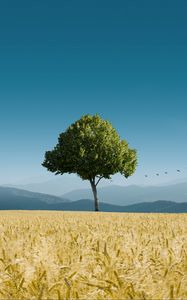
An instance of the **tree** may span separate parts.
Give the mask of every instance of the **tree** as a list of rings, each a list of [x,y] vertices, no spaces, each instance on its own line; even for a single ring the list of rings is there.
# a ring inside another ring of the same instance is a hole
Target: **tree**
[[[58,142],[52,151],[47,151],[45,154],[45,158],[42,164],[45,167],[50,171],[56,174],[75,173],[83,179],[81,180],[89,180],[90,182],[94,198],[95,207],[95,211],[99,211],[99,203],[97,193],[97,186],[102,178],[110,179],[112,175],[119,172],[127,178],[135,172],[137,163],[136,150],[128,148],[128,144],[125,140],[121,140],[117,132],[108,121],[104,120],[98,115],[90,116],[92,115],[85,115],[73,124],[64,132],[59,135]]]

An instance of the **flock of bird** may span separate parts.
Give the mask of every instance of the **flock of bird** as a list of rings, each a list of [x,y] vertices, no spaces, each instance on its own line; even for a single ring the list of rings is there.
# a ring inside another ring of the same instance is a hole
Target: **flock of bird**
[[[181,173],[181,170],[179,169],[177,169],[176,172]],[[157,173],[154,175],[159,176],[160,176],[160,173]],[[167,175],[168,173],[168,171],[165,171],[164,174]],[[149,175],[145,174],[145,177],[149,177]]]

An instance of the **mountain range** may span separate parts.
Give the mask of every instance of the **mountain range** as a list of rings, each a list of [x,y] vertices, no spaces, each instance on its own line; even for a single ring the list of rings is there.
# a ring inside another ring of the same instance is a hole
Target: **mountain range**
[[[183,182],[185,183],[180,183],[171,185],[159,186],[139,186],[135,185],[125,186],[120,186],[114,185],[98,188],[98,193],[99,199],[103,202],[110,204],[121,205],[129,205],[144,202],[152,202],[160,200],[172,201],[177,202],[187,202],[187,182]],[[62,195],[63,198],[67,198],[73,201],[80,199],[92,199],[92,194],[91,189],[83,189],[79,190],[74,190],[70,192],[66,193]]]
[[[81,199],[72,201],[66,197],[59,197],[41,193],[36,193],[14,188],[6,187],[0,187],[0,210],[58,210],[81,211],[94,211],[94,205],[93,200],[87,199]],[[113,203],[100,202],[100,210],[108,212],[144,212],[177,213],[187,212],[187,202],[178,201],[159,200],[155,201],[153,200],[149,202],[144,201],[140,202],[122,205],[117,204]],[[101,188],[105,190],[104,191],[108,189],[111,193],[111,187],[109,188]],[[135,196],[139,189],[134,189]],[[117,192],[117,186],[116,188],[113,192]],[[115,196],[115,200],[119,199]],[[129,199],[127,199],[126,203],[128,203]],[[132,191],[134,186],[131,186]]]
[[[41,193],[36,193],[28,191],[15,188],[5,187],[0,187],[0,209],[41,209],[47,207],[47,205],[54,204],[62,203],[65,202],[67,203],[71,200],[64,198]]]

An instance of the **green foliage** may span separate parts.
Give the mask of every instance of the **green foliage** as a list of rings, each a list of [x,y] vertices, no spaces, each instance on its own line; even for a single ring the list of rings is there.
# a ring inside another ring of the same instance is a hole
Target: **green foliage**
[[[47,151],[45,154],[45,159],[42,165],[55,174],[74,173],[78,174],[83,180],[95,180],[96,177],[103,178],[108,178],[115,173],[119,172],[127,178],[134,173],[137,163],[136,150],[128,148],[128,144],[125,140],[121,140],[118,134],[109,122],[101,119],[99,115],[86,115],[73,124],[64,132],[59,135],[58,143],[52,151]]]

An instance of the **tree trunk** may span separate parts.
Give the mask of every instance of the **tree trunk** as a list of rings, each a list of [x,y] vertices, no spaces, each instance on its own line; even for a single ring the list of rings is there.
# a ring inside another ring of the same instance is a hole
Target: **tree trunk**
[[[99,201],[97,195],[97,190],[96,185],[94,181],[90,180],[91,185],[94,198],[95,210],[95,211],[99,211]]]

